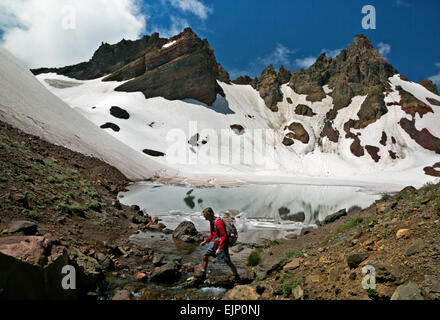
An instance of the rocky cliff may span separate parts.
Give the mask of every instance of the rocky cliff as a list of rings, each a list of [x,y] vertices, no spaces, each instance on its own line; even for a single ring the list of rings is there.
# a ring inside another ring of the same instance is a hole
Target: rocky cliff
[[[31,70],[35,75],[52,72],[80,80],[87,80],[99,78],[114,72],[136,59],[140,57],[146,52],[162,46],[169,40],[162,38],[160,38],[158,33],[154,33],[150,36],[147,36],[135,41],[126,40],[124,39],[117,44],[111,45],[107,43],[102,43],[90,61],[60,68],[43,68]]]
[[[202,41],[190,28],[186,28],[184,32],[172,38],[162,47],[150,50],[143,56],[105,78],[104,81],[119,81],[133,79],[116,88],[117,91],[133,92],[140,91],[148,98],[160,96],[170,100],[191,98],[210,105],[215,101],[217,93],[223,95],[223,91],[216,80],[230,83],[229,75],[215,59],[214,53],[206,39]]]
[[[186,28],[182,33],[170,39],[160,38],[158,32],[136,41],[123,40],[115,45],[102,44],[90,61],[70,66],[59,68],[44,68],[31,70],[35,75],[52,72],[81,80],[88,80],[107,76],[103,81],[122,81],[131,80],[118,87],[116,91],[133,92],[138,91],[143,92],[146,98],[156,97],[160,96],[170,100],[190,98],[210,105],[215,101],[217,94],[223,95],[223,91],[217,83],[217,79],[230,84],[229,75],[216,60],[214,53],[207,40],[200,39],[190,28]]]

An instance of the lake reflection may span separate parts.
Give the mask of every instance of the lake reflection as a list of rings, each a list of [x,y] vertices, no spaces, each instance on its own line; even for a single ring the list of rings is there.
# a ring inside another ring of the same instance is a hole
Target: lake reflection
[[[323,220],[327,216],[344,208],[348,210],[353,207],[365,208],[381,197],[377,194],[372,194],[359,187],[280,184],[266,185],[243,185],[235,187],[222,187],[200,188],[156,184],[143,182],[129,186],[129,192],[121,193],[124,197],[119,200],[124,204],[129,205],[137,204],[152,216],[159,216],[168,228],[173,229],[181,222],[185,220],[191,220],[201,232],[209,232],[209,225],[200,214],[205,207],[212,207],[216,213],[230,209],[238,210],[240,213],[235,217],[240,233],[239,242],[258,242],[264,239],[274,240],[292,233],[298,234],[302,228]]]

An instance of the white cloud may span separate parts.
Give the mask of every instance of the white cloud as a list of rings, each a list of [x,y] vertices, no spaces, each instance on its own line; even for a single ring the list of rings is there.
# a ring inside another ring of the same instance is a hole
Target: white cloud
[[[140,4],[138,0],[90,0],[86,2],[82,0],[1,0],[0,7],[0,27],[3,31],[2,45],[32,68],[45,66],[49,67],[62,66],[89,60],[93,53],[102,42],[114,43],[119,42],[122,38],[129,39],[137,39],[144,32],[146,17],[140,11]]]
[[[321,53],[324,53],[325,52],[327,57],[333,58],[337,56],[343,49],[341,48],[337,48],[339,49],[332,49],[334,50],[327,49],[323,49],[322,48]]]
[[[439,70],[436,75],[429,77],[428,79],[435,83],[436,85],[440,85],[440,70]],[[436,62],[438,63],[435,63],[435,66],[439,68],[440,68],[440,62]]]
[[[295,51],[290,49],[279,43],[277,43],[275,50],[269,55],[263,58],[258,58],[259,62],[265,65],[269,65],[271,64],[276,65],[280,65],[289,66],[290,64],[290,55],[294,53]]]
[[[410,7],[410,4],[403,0],[395,0],[395,1],[394,5],[398,7]]]
[[[319,56],[309,56],[307,57],[295,59],[295,65],[301,68],[308,68],[315,63],[318,57]],[[337,56],[341,52],[341,48],[337,49],[323,49],[321,50],[321,54],[325,52],[327,57],[333,58]]]
[[[313,56],[309,56],[301,59],[296,59],[295,62],[296,65],[301,68],[307,68],[314,64],[317,58],[318,57]]]
[[[382,57],[386,58],[389,53],[391,52],[391,46],[388,44],[381,42],[377,44],[377,47],[379,52],[382,56]]]
[[[181,10],[185,12],[190,12],[197,16],[201,19],[203,20],[207,19],[208,15],[212,13],[213,9],[207,6],[200,1],[198,0],[169,0],[172,6]]]
[[[161,37],[170,38],[180,33],[187,27],[189,27],[189,24],[187,20],[183,18],[176,16],[170,16],[170,20],[171,24],[169,27],[163,27],[155,25],[150,29],[154,32],[158,32],[160,36]]]

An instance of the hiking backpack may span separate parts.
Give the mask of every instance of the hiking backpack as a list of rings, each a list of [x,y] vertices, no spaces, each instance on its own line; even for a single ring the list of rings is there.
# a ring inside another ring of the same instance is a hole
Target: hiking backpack
[[[219,234],[217,229],[216,226],[216,222],[219,220],[223,221],[224,225],[225,224],[227,236],[228,238],[228,244],[229,246],[233,246],[237,241],[238,237],[238,232],[233,222],[226,221],[226,220],[221,218],[217,218],[214,222],[214,228],[216,229],[217,233],[218,234]]]

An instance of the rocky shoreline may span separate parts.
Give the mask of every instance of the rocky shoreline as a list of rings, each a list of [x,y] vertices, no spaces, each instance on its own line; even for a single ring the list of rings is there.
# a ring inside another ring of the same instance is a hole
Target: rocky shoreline
[[[126,207],[116,200],[117,194],[125,189],[130,182],[121,173],[104,163],[25,134],[1,122],[0,152],[2,169],[0,185],[0,269],[5,271],[0,274],[0,299],[104,299],[127,300],[160,299],[257,299],[336,300],[440,299],[439,275],[440,271],[439,255],[440,185],[427,185],[419,190],[409,187],[392,196],[385,196],[365,210],[337,212],[322,222],[318,229],[304,229],[301,235],[293,239],[275,241],[257,245],[239,244],[230,249],[232,258],[238,267],[243,281],[235,283],[227,268],[215,263],[210,265],[211,273],[205,282],[197,280],[202,252],[198,244],[203,237],[191,223],[184,223],[175,230],[170,230],[158,219],[136,206]],[[64,276],[60,270],[67,265],[72,265],[76,271],[78,291],[61,290],[60,285]],[[377,284],[376,289],[365,290],[362,285],[362,268],[367,265],[375,266]],[[257,264],[248,266],[249,255],[255,252],[260,258]]]

